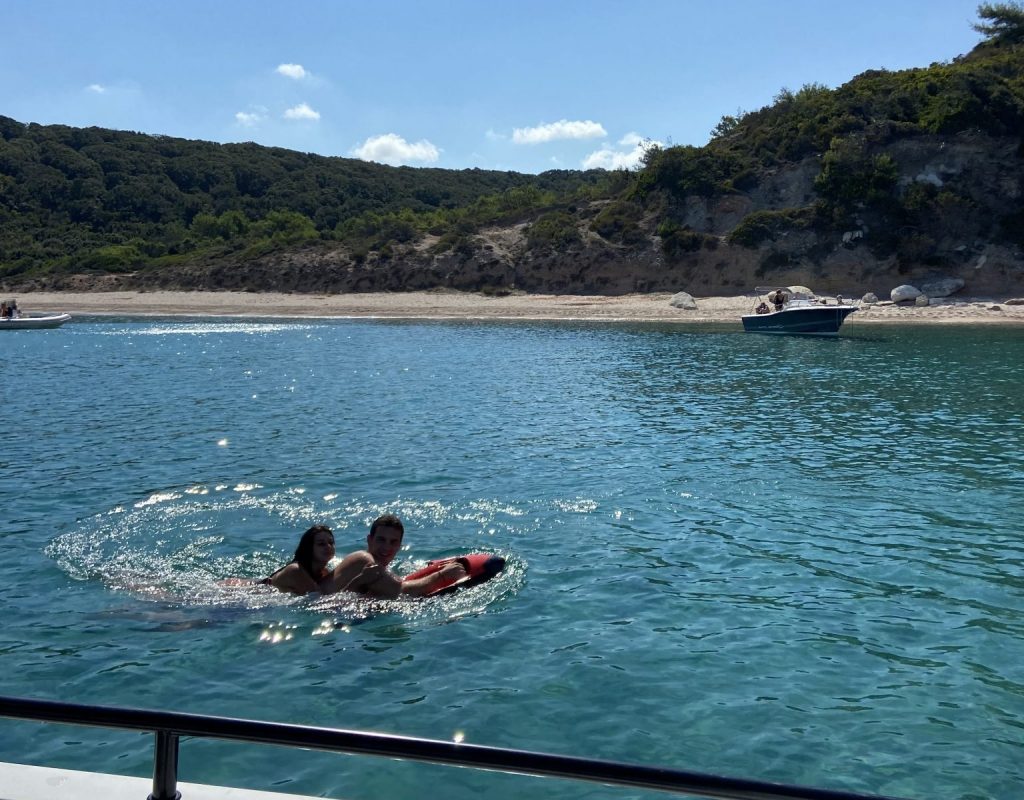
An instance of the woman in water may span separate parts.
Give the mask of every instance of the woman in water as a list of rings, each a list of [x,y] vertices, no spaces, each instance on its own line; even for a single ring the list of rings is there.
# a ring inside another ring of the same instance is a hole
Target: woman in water
[[[333,532],[326,525],[313,525],[302,535],[291,562],[282,567],[260,582],[274,587],[280,591],[301,595],[320,591],[318,583],[328,575],[327,564],[335,557],[335,544]]]

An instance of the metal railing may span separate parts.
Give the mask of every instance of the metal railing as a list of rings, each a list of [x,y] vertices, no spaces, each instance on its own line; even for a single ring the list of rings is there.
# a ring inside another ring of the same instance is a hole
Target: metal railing
[[[648,789],[719,800],[891,800],[895,799],[835,790],[795,786],[649,766],[403,736],[184,713],[88,705],[0,696],[0,717],[88,726],[152,732],[155,736],[153,790],[148,800],[181,800],[177,785],[178,744],[180,736],[187,736],[305,748],[340,753],[379,756],[544,777],[555,777],[618,786]]]

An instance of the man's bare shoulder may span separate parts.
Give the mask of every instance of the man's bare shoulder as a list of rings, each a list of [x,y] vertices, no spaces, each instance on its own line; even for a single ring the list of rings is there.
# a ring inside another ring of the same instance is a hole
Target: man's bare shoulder
[[[336,565],[328,576],[320,582],[320,591],[326,594],[342,591],[366,592],[373,583],[380,577],[382,570],[368,551],[362,550],[348,554]]]
[[[348,565],[357,564],[367,564],[374,561],[372,554],[366,550],[359,550],[348,554],[339,562],[335,569]]]

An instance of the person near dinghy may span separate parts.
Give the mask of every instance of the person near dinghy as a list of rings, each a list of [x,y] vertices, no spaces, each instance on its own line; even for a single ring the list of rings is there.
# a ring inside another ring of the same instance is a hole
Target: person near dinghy
[[[395,599],[402,595],[417,597],[429,594],[442,583],[450,583],[467,577],[466,567],[459,561],[454,560],[427,576],[404,581],[387,568],[401,549],[404,534],[404,527],[400,519],[392,514],[386,514],[377,518],[372,524],[367,539],[367,548],[347,555],[319,584],[320,591],[326,595],[340,591],[351,591],[382,599]]]

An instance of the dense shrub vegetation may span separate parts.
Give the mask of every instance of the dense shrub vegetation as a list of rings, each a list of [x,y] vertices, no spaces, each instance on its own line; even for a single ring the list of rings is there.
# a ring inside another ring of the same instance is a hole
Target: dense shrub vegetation
[[[816,214],[813,208],[806,207],[794,209],[756,211],[748,215],[732,230],[727,238],[730,243],[752,248],[756,247],[766,241],[775,240],[779,235],[790,231],[806,229],[813,226]]]
[[[866,187],[875,201],[885,194],[886,174],[892,170],[883,162],[865,163],[885,145],[899,138],[935,134],[944,135],[973,130],[997,136],[1020,136],[1024,128],[1024,9],[1017,3],[980,5],[979,16],[988,22],[975,27],[989,37],[969,54],[950,63],[900,71],[874,70],[863,73],[835,90],[812,83],[795,92],[782,88],[772,104],[756,111],[723,117],[705,148],[681,147],[649,150],[637,187],[640,194],[656,189],[678,196],[694,194],[707,197],[752,188],[766,169],[807,158],[827,158],[832,174],[824,179],[821,186],[833,192],[830,202],[842,206],[850,192]],[[850,160],[856,161],[857,176],[849,175]],[[872,180],[871,171],[876,171],[879,181]]]
[[[822,158],[821,171],[814,183],[820,199],[819,206],[823,212],[840,223],[853,216],[860,207],[867,206],[882,207],[893,201],[898,175],[897,165],[888,154],[871,155],[860,137],[836,138],[832,141],[828,150]]]
[[[395,168],[343,158],[329,158],[248,144],[224,145],[119,131],[25,124],[0,116],[0,275],[42,268],[121,270],[169,257],[245,250],[272,250],[318,240],[342,240],[367,249],[407,241],[431,229],[447,234],[468,222],[474,227],[508,218],[608,184],[604,172],[554,171],[535,176],[508,172]]]
[[[657,232],[661,240],[661,248],[664,255],[671,261],[677,260],[687,253],[695,252],[701,249],[713,250],[718,247],[719,241],[717,237],[707,234],[694,231],[671,220],[665,220],[659,225]]]
[[[590,229],[607,241],[627,246],[636,246],[643,245],[648,241],[648,237],[639,225],[644,213],[642,207],[637,203],[620,199],[611,202],[598,213],[590,225]]]
[[[563,250],[581,242],[582,238],[577,227],[576,218],[572,215],[564,211],[553,211],[541,215],[529,228],[527,232],[527,244],[530,249],[552,251]]]

